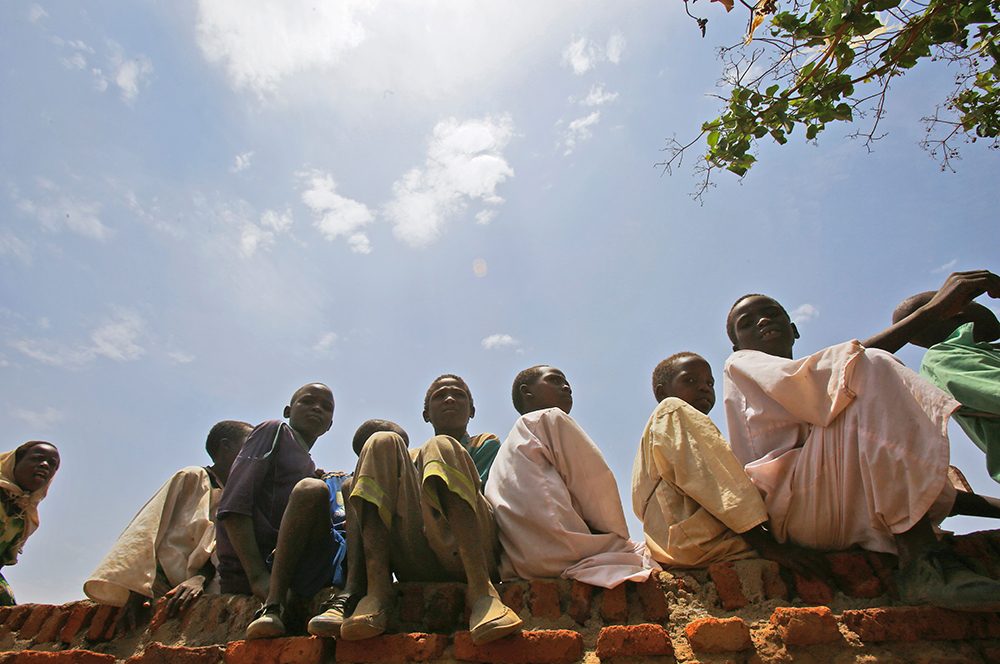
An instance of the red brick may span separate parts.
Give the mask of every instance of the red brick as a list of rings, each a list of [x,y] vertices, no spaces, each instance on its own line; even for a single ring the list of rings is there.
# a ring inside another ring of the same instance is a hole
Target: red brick
[[[538,579],[530,581],[530,594],[528,603],[531,613],[534,617],[552,620],[557,620],[561,614],[558,586],[555,581]]]
[[[360,641],[338,641],[336,648],[336,662],[362,664],[368,663],[389,664],[399,664],[405,662],[419,662],[436,660],[441,658],[449,640],[446,636],[437,634],[413,633],[407,634],[386,635]]]
[[[166,622],[168,618],[167,613],[168,599],[162,597],[155,601],[155,609],[149,625],[150,634],[154,632]]]
[[[805,601],[814,604],[827,604],[832,601],[834,594],[832,590],[826,582],[818,578],[807,579],[796,572],[793,572],[799,597]]]
[[[583,635],[577,632],[565,630],[543,630],[539,631],[528,631],[510,635],[487,644],[477,646],[473,643],[469,631],[456,633],[454,644],[454,659],[478,662],[487,662],[495,664],[569,664],[583,658],[584,648]]]
[[[398,614],[400,622],[409,623],[422,623],[425,614],[424,605],[424,590],[423,586],[417,585],[408,585],[401,588],[401,592],[398,602]]]
[[[224,664],[318,664],[329,660],[332,656],[333,640],[316,637],[291,637],[289,638],[265,639],[229,642],[223,653]]]
[[[655,570],[650,575],[646,582],[638,584],[639,599],[643,610],[645,620],[655,623],[661,623],[668,620],[670,612],[665,593],[659,579],[661,573]]]
[[[788,590],[780,572],[780,565],[771,561],[766,561],[772,564],[762,566],[763,593],[766,599],[777,599],[788,600]]]
[[[883,594],[884,590],[882,583],[868,562],[866,556],[859,552],[830,553],[826,557],[830,564],[832,573],[842,591],[847,595],[859,598],[873,598]]]
[[[593,588],[590,584],[585,583],[578,580],[574,580],[571,587],[570,602],[569,608],[567,612],[578,624],[584,625],[591,615]]]
[[[67,621],[60,633],[59,638],[62,642],[69,644],[76,635],[84,628],[88,626],[93,616],[97,609],[97,605],[81,602],[76,604],[69,613]]]
[[[113,655],[96,653],[84,650],[68,650],[57,652],[47,652],[27,650],[15,653],[8,659],[4,659],[4,664],[113,664],[117,661]]]
[[[857,634],[862,641],[870,642],[889,641],[941,640],[1000,638],[1000,615],[993,613],[958,612],[929,607],[890,607],[844,611],[840,622]]]
[[[609,589],[604,589],[602,594],[601,615],[605,623],[623,623],[627,621],[628,615],[628,611],[626,589],[626,583],[622,582],[616,587]]]
[[[33,639],[38,633],[56,608],[50,605],[31,605],[33,608],[28,618],[24,622],[19,632],[18,637],[22,639]]]
[[[99,605],[92,619],[87,633],[85,638],[89,641],[93,642],[106,641],[113,637],[113,632],[115,623],[121,608],[108,605]]]
[[[681,591],[688,592],[692,592],[692,588],[687,584],[683,578],[675,576],[668,572],[662,570],[659,574],[659,581],[664,592],[677,592]]]
[[[33,604],[24,604],[12,608],[11,612],[3,626],[3,631],[9,631],[16,632],[21,629],[37,605]]]
[[[522,584],[517,582],[503,583],[497,588],[503,603],[516,613],[520,613],[524,606],[523,593],[524,595],[524,588]]]
[[[3,624],[10,615],[14,607],[8,607],[0,607],[0,624]]]
[[[836,619],[828,607],[793,608],[780,607],[775,610],[770,619],[771,623],[776,626],[782,641],[788,645],[810,645],[835,641],[841,638]]]
[[[433,591],[428,601],[426,617],[428,629],[434,632],[450,632],[459,627],[459,622],[465,611],[465,586],[457,584],[445,584]]]
[[[222,661],[222,648],[217,645],[191,648],[185,647],[173,647],[165,646],[156,642],[149,642],[143,652],[126,660],[126,664],[216,664]]]
[[[623,657],[629,658],[645,656],[673,656],[673,648],[667,632],[662,626],[650,624],[627,626],[609,626],[602,629],[598,638],[596,649],[597,657],[602,660]]]
[[[60,607],[56,607],[45,622],[34,639],[34,643],[48,643],[56,640],[67,620],[69,616],[69,612]]]
[[[728,562],[711,564],[708,569],[711,579],[715,582],[718,595],[723,608],[728,612],[745,606],[749,603],[743,592],[742,585],[733,564]]]
[[[972,533],[974,534],[956,538],[955,543],[956,550],[974,559],[982,565],[986,574],[992,578],[997,579],[1000,574],[998,567],[997,554],[987,539],[980,537],[981,533]]]
[[[891,554],[879,552],[867,552],[866,550],[865,555],[876,576],[878,577],[884,589],[892,596],[899,597],[896,589],[894,572],[897,562],[897,557]]]
[[[744,650],[752,647],[752,643],[749,629],[743,620],[737,617],[726,619],[720,619],[712,617],[707,617],[689,622],[685,629],[688,640],[694,650],[707,653],[720,653]]]

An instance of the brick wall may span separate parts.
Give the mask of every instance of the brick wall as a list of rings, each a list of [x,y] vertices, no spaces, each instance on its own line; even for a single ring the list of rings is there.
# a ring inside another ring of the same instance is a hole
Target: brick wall
[[[502,584],[503,599],[525,620],[525,632],[484,646],[474,646],[467,631],[468,613],[461,584],[401,584],[388,635],[361,642],[340,642],[303,636],[251,642],[241,640],[258,602],[243,596],[205,596],[179,617],[167,619],[162,601],[148,624],[120,638],[112,638],[117,610],[82,600],[61,606],[29,605],[0,609],[0,664],[115,664],[318,664],[332,662],[497,662],[513,664],[559,664],[609,662],[689,662],[741,664],[845,662],[887,663],[911,662],[977,664],[1000,662],[1000,614],[951,612],[927,607],[898,606],[892,574],[893,557],[861,552],[828,554],[833,572],[832,583],[804,580],[760,559],[720,564],[705,570],[658,574],[642,585],[629,582],[610,591],[564,580],[539,580]],[[1000,578],[1000,530],[957,537],[958,548],[979,561],[993,578]]]

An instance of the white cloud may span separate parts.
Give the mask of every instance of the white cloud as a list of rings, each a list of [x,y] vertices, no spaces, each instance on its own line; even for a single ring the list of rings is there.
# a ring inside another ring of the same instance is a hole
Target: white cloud
[[[800,323],[807,322],[819,316],[819,309],[808,303],[800,306],[791,313],[792,322],[797,324]]]
[[[95,90],[102,92],[106,91],[109,85],[108,79],[104,75],[100,68],[93,68],[92,72],[95,78],[94,85]]]
[[[587,116],[575,120],[570,123],[564,133],[564,142],[567,148],[563,155],[568,155],[572,153],[578,143],[592,138],[592,127],[600,120],[600,111],[595,111]]]
[[[17,258],[27,265],[32,264],[32,256],[28,245],[18,238],[8,229],[0,229],[0,255],[9,254]]]
[[[394,236],[414,247],[424,246],[437,238],[448,219],[464,211],[469,201],[478,199],[489,205],[499,206],[503,201],[495,189],[515,173],[501,154],[513,134],[513,122],[508,114],[497,118],[488,117],[460,122],[454,118],[443,119],[435,126],[424,169],[413,168],[393,184],[393,198],[384,208],[386,216],[392,221]]]
[[[357,16],[373,4],[368,0],[344,0],[340,2],[317,2],[302,0],[199,0],[198,44],[209,61],[224,64],[236,89],[248,88],[260,94],[273,92],[281,78],[310,69],[326,69],[338,63],[344,51],[357,47],[367,36]]]
[[[295,174],[305,181],[307,188],[302,195],[302,200],[312,212],[315,218],[314,225],[326,239],[332,241],[342,236],[347,237],[354,253],[370,253],[370,246],[367,236],[359,230],[374,221],[374,215],[364,204],[341,196],[335,192],[336,184],[332,176],[317,169]]]
[[[41,195],[39,202],[25,198],[20,198],[16,192],[13,196],[20,211],[37,219],[43,227],[52,232],[59,232],[64,228],[78,234],[103,241],[112,235],[113,231],[103,224],[98,216],[101,206],[98,202],[82,201],[63,193],[58,185],[43,178],[38,178],[38,185]]]
[[[138,343],[140,337],[144,334],[145,324],[142,318],[136,313],[126,310],[119,310],[114,318],[107,319],[91,333],[89,345],[79,343],[72,345],[46,339],[25,339],[11,343],[14,347],[31,359],[50,366],[79,369],[100,356],[121,362],[138,360],[146,351]]]
[[[475,217],[477,225],[488,225],[498,215],[498,211],[494,209],[486,209],[488,210],[483,210],[477,213]]]
[[[35,429],[47,429],[57,422],[63,419],[64,415],[59,411],[49,406],[44,412],[36,412],[18,408],[10,411],[11,416],[26,422]]]
[[[151,61],[144,55],[128,56],[120,45],[110,40],[109,45],[112,51],[109,59],[114,73],[114,81],[121,91],[121,96],[124,101],[131,105],[137,97],[140,91],[140,84],[148,88],[150,75],[154,72]]]
[[[562,51],[563,63],[571,66],[575,74],[581,75],[594,68],[599,62],[608,61],[614,64],[619,63],[626,44],[624,36],[619,32],[615,32],[609,38],[607,44],[603,47],[585,37],[573,41]]]
[[[482,340],[482,345],[486,350],[490,350],[517,345],[519,342],[511,336],[507,334],[494,334]]]
[[[617,99],[620,93],[605,93],[603,90],[603,86],[592,86],[590,91],[587,97],[580,101],[580,104],[586,106],[599,106]]]
[[[338,338],[338,335],[333,332],[329,332],[324,335],[314,347],[314,351],[321,352],[326,352],[332,349]]]
[[[37,4],[31,4],[27,13],[27,17],[30,22],[36,23],[43,18],[47,18],[49,15],[46,10]]]
[[[238,173],[250,167],[250,160],[254,153],[253,151],[249,151],[236,156],[234,165],[230,170],[235,173]]]
[[[173,351],[168,353],[168,357],[173,361],[178,364],[188,364],[195,360],[195,356],[185,352],[181,351]]]
[[[81,70],[86,68],[87,64],[86,58],[82,54],[78,52],[67,58],[62,58],[61,61],[64,66],[69,69],[79,69]]]
[[[931,271],[932,274],[946,273],[950,273],[957,264],[959,259],[954,259],[949,262],[936,268]]]
[[[287,210],[279,215],[276,211],[267,210],[261,215],[259,225],[250,220],[254,214],[249,204],[240,200],[237,204],[222,206],[221,215],[225,220],[240,228],[239,253],[245,258],[252,258],[258,249],[268,249],[275,243],[277,236],[285,232],[290,227],[293,220],[291,211]]]
[[[307,0],[198,0],[198,44],[207,60],[224,67],[233,88],[252,92],[262,99],[277,97],[279,93],[330,94],[340,99],[346,90],[365,92],[380,101],[386,91],[426,98],[440,98],[465,85],[501,76],[551,33],[552,26],[585,7],[577,0],[510,0],[469,4],[468,0],[436,0],[432,2],[388,2],[384,0],[347,0],[319,3]]]

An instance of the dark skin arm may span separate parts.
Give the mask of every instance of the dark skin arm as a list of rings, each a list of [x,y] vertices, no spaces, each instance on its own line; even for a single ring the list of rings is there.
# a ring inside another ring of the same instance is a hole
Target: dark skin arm
[[[985,293],[994,298],[1000,298],[1000,276],[985,270],[952,273],[930,301],[893,325],[868,339],[861,342],[866,348],[877,348],[895,353],[929,325],[959,314],[973,299]]]
[[[267,598],[270,586],[270,574],[256,541],[251,517],[238,514],[230,514],[224,521],[226,530],[230,541],[239,558],[250,583],[254,595],[263,601]]]
[[[762,558],[773,561],[789,569],[806,578],[828,578],[830,573],[829,563],[821,552],[791,543],[780,544],[774,538],[771,532],[765,529],[762,523],[749,530],[740,534],[750,546],[757,550]]]

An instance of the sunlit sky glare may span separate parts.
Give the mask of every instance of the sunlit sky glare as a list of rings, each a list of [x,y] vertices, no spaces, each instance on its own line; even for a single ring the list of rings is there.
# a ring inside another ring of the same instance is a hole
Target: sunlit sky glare
[[[332,386],[337,404],[333,428],[313,449],[324,469],[354,469],[350,439],[359,423],[374,416],[399,421],[416,444],[432,433],[421,417],[423,393],[436,375],[457,372],[471,385],[477,410],[469,431],[507,434],[516,418],[509,395],[517,371],[542,362],[564,369],[574,389],[574,416],[604,452],[617,478],[633,538],[642,538],[630,501],[630,471],[643,426],[655,405],[649,378],[655,363],[674,352],[691,349],[710,360],[721,392],[721,369],[730,349],[723,323],[732,301],[748,291],[772,294],[799,320],[798,355],[885,328],[895,305],[907,295],[938,287],[952,269],[998,268],[997,157],[980,144],[966,146],[955,173],[946,172],[918,146],[924,117],[945,94],[954,74],[943,66],[915,70],[894,84],[875,152],[844,137],[859,126],[831,126],[813,146],[797,131],[786,146],[763,145],[759,162],[743,181],[723,173],[700,205],[691,199],[693,152],[672,177],[657,168],[668,136],[689,139],[718,112],[716,47],[741,40],[746,16],[703,1],[695,8],[710,19],[705,40],[678,0],[617,3],[441,0],[437,2],[198,0],[97,3],[13,0],[0,4],[0,413],[9,450],[32,438],[57,444],[63,461],[20,563],[3,571],[21,602],[60,603],[83,597],[81,585],[140,506],[180,466],[208,464],[203,442],[211,425],[224,418],[259,422],[278,417],[296,387],[317,380]],[[980,451],[953,425],[952,459],[980,492],[997,495]],[[988,521],[950,519],[945,525],[961,532],[990,526]],[[899,356],[917,368],[920,350],[910,347]],[[721,404],[711,414],[725,432]]]

